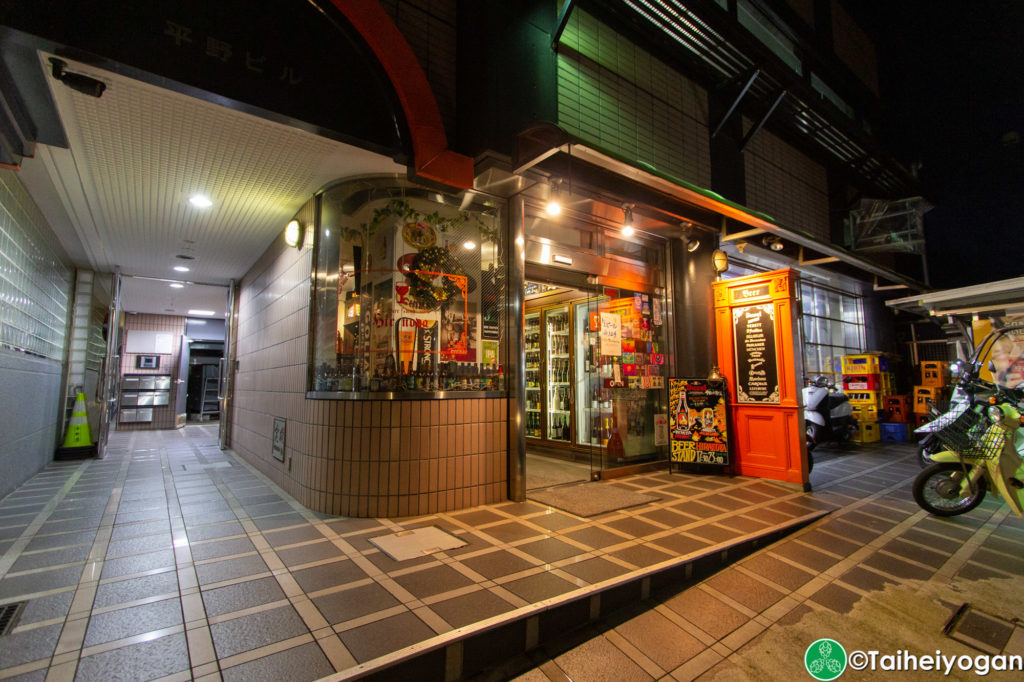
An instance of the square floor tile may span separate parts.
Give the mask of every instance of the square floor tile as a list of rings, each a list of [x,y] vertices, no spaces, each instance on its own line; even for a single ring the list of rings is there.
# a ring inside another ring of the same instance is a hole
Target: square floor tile
[[[631,540],[606,529],[594,526],[590,526],[563,533],[563,536],[585,545],[593,549],[600,549]]]
[[[46,591],[78,584],[83,570],[81,566],[73,566],[64,568],[48,570],[16,576],[8,575],[0,581],[0,600],[6,600],[11,597]]]
[[[172,549],[135,555],[104,561],[101,578],[104,579],[149,571],[156,569],[175,566],[175,557]]]
[[[314,540],[321,540],[325,537],[317,528],[311,525],[308,525],[284,530],[264,532],[263,536],[272,547],[276,547]]]
[[[429,605],[432,610],[439,615],[454,628],[458,628],[490,618],[512,610],[516,608],[500,597],[484,589]]]
[[[634,617],[615,627],[615,631],[664,670],[671,671],[704,650],[704,645],[696,638],[657,611],[649,610]]]
[[[459,559],[461,563],[488,579],[494,579],[533,567],[536,564],[502,549],[498,549],[478,556]]]
[[[67,617],[75,592],[72,588],[66,591],[29,600],[18,618],[17,624],[20,626],[56,618],[62,618]]]
[[[416,597],[420,599],[460,588],[472,584],[471,580],[459,572],[446,565],[439,565],[400,575],[395,575],[391,578]]]
[[[544,532],[515,521],[510,521],[498,524],[480,529],[480,531],[493,537],[503,543],[511,543],[515,541],[538,536],[544,534]]]
[[[705,584],[726,595],[751,610],[759,613],[780,600],[785,596],[783,592],[773,588],[758,580],[740,571],[727,569],[707,579]]]
[[[204,564],[197,564],[195,568],[200,586],[238,578],[260,574],[269,570],[267,566],[259,555],[251,555],[232,559],[226,559]]]
[[[518,550],[535,557],[547,563],[553,563],[566,558],[588,553],[588,551],[554,538],[546,538],[544,539],[517,545]]]
[[[10,572],[18,572],[57,565],[83,563],[88,556],[91,549],[90,545],[79,545],[74,547],[56,549],[21,555],[10,568]]]
[[[433,637],[436,633],[411,612],[407,612],[339,633],[339,637],[358,662],[364,662]]]
[[[75,678],[76,682],[94,681],[105,682],[116,679],[128,679],[145,680],[156,679],[189,670],[188,648],[184,634],[177,633],[153,640],[124,647],[82,658],[79,662]],[[120,672],[123,676],[116,676],[115,672]]]
[[[94,608],[100,608],[128,602],[155,596],[176,595],[180,592],[176,571],[169,570],[164,572],[131,579],[102,583],[98,586],[94,602]]]
[[[254,580],[242,582],[201,592],[208,617],[213,617],[246,609],[284,599],[285,595],[277,580],[272,577],[265,577]]]
[[[277,553],[280,559],[289,567],[323,560],[343,557],[344,553],[328,540],[323,539],[318,542],[285,549],[278,549]]]
[[[247,651],[310,632],[291,604],[214,624],[210,628],[217,655],[221,659]]]
[[[691,588],[668,599],[663,603],[668,607],[716,639],[720,639],[750,620],[747,616],[720,601],[708,593],[698,588]]]
[[[332,587],[340,586],[355,581],[364,579],[368,576],[359,566],[350,560],[345,559],[296,571],[291,574],[304,592],[308,593]]]
[[[272,681],[305,682],[319,679],[335,672],[333,668],[318,644],[311,642],[220,671],[224,682],[247,682]]]
[[[187,528],[187,535],[190,542],[198,542],[204,540],[208,540],[242,534],[246,531],[236,519],[229,522],[198,526]]]
[[[151,535],[112,541],[108,543],[106,558],[109,559],[173,548],[172,534],[163,532]]]
[[[501,586],[527,601],[533,603],[539,602],[577,589],[576,585],[550,573],[542,573],[503,583]]]
[[[673,557],[672,555],[665,552],[646,545],[634,545],[634,546],[610,552],[609,555],[634,565],[641,568],[662,562]]]
[[[21,632],[10,634],[0,638],[0,664],[4,667],[13,667],[26,663],[50,658],[54,652],[64,623],[52,625]]]
[[[391,593],[376,583],[373,583],[313,598],[312,600],[326,620],[333,625],[362,617],[368,614],[385,610],[401,603]]]
[[[169,520],[162,520],[146,522],[115,525],[112,532],[111,540],[118,540],[169,532],[170,528]]]
[[[83,646],[88,647],[178,625],[183,623],[181,603],[177,598],[165,600],[97,614],[91,614]]]
[[[248,537],[238,537],[227,539],[219,539],[200,542],[189,545],[194,561],[200,561],[215,558],[243,554],[256,551],[255,547]]]
[[[83,544],[91,546],[97,534],[97,530],[91,530],[87,531],[79,531],[50,535],[37,535],[25,546],[25,551],[32,551],[57,548]]]
[[[697,538],[691,537],[688,535],[678,534],[676,535],[670,535],[655,539],[650,541],[650,544],[658,547],[670,552],[676,556],[684,556],[698,551],[709,546],[710,542]],[[701,528],[696,529],[692,529],[686,532],[695,532]]]
[[[618,531],[624,533],[633,538],[640,538],[665,530],[662,528],[639,518],[631,517],[625,517],[620,519],[603,522],[603,525]]]
[[[582,579],[591,584],[595,584],[626,573],[631,570],[600,557],[596,557],[563,566],[560,570],[574,576]]]

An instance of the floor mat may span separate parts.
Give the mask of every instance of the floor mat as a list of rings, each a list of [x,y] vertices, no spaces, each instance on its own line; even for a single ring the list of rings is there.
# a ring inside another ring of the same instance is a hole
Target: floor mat
[[[592,482],[527,492],[528,499],[557,508],[580,517],[589,517],[625,508],[646,504],[661,499],[656,496],[629,491],[614,485]]]

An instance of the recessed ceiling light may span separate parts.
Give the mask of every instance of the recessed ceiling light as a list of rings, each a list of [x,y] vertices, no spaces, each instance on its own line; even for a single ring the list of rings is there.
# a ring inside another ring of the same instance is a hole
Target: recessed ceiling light
[[[180,283],[172,283],[169,285],[172,289],[173,288],[179,289],[184,288],[184,284]]]
[[[186,266],[178,265],[173,267],[174,270],[180,272],[189,272],[190,270],[191,269]]]
[[[463,245],[464,249],[470,250],[475,249],[476,245],[473,241],[467,240]]]
[[[189,202],[194,206],[198,208],[209,208],[213,202],[206,196],[201,194],[197,194],[189,197]]]
[[[211,316],[215,314],[215,311],[208,310],[194,309],[190,309],[187,314],[192,315]]]

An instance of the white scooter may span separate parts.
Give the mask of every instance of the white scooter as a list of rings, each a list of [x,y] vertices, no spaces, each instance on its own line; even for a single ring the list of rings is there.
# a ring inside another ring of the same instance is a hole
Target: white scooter
[[[847,396],[824,377],[818,377],[809,382],[802,390],[807,447],[809,452],[819,444],[827,442],[843,443],[849,440],[857,431],[857,422],[853,415],[852,407]]]

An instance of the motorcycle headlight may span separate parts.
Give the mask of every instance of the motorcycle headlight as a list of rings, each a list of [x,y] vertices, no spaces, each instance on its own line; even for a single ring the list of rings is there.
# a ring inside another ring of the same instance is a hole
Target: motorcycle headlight
[[[959,361],[955,361],[949,365],[949,370],[950,374],[953,379],[958,379],[963,372],[963,364]]]
[[[991,405],[988,409],[988,418],[993,422],[1000,422],[1003,418],[1003,413],[1001,408],[997,405]]]

